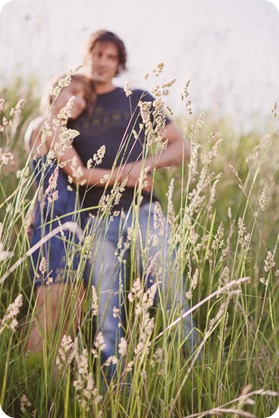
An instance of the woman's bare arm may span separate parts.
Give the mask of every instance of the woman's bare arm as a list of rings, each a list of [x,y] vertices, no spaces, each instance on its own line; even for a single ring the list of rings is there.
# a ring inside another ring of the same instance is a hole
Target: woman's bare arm
[[[64,146],[63,153],[59,152],[59,163],[66,174],[72,178],[75,184],[85,184],[92,187],[94,185],[102,187],[109,186],[113,186],[118,176],[117,177],[118,169],[112,170],[97,168],[88,168],[84,166],[78,154],[72,145]],[[45,141],[42,141],[42,130],[44,122],[44,118],[37,118],[30,123],[28,127],[24,138],[26,151],[30,153],[34,151],[39,155],[45,154],[51,150],[55,151],[56,145],[59,145],[60,140],[59,135],[62,131],[59,127],[54,129],[53,126],[49,126],[53,131],[53,135],[47,136]]]

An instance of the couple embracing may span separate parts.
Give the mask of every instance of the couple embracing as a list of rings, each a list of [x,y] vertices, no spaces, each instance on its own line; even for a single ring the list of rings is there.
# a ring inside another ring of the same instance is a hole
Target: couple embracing
[[[64,232],[64,237],[56,236],[47,241],[33,255],[32,263],[36,298],[36,318],[27,342],[27,350],[40,351],[43,343],[42,328],[51,337],[63,308],[66,315],[61,334],[74,334],[79,324],[83,302],[87,290],[93,286],[98,296],[98,316],[95,333],[101,332],[104,340],[102,355],[103,363],[116,354],[117,347],[125,332],[118,322],[125,323],[125,307],[126,291],[131,290],[131,275],[139,277],[147,288],[157,284],[156,298],[165,297],[167,305],[176,302],[184,313],[188,308],[183,283],[175,263],[175,250],[168,247],[168,224],[153,190],[153,180],[156,169],[179,165],[184,158],[189,158],[190,150],[189,145],[178,128],[165,114],[160,94],[154,97],[144,90],[126,90],[113,84],[114,77],[126,70],[127,53],[123,42],[115,33],[103,30],[91,34],[83,62],[88,75],[75,74],[53,82],[53,96],[49,97],[50,110],[47,117],[38,118],[30,124],[26,134],[26,144],[36,157],[32,162],[36,177],[43,191],[35,209],[30,245],[35,245],[53,228],[70,220],[78,220],[91,238],[86,260],[82,265],[83,244],[69,232]],[[190,348],[196,343],[196,334],[190,316],[183,319],[183,337]],[[129,259],[136,258],[137,272],[129,272]],[[165,232],[158,233],[158,217]],[[75,309],[75,321],[67,320]],[[155,147],[156,153],[147,152]]]

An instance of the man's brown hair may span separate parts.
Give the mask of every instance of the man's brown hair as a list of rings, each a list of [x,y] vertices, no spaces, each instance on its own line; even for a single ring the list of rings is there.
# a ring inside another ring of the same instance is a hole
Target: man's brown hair
[[[127,70],[126,64],[127,58],[127,52],[123,41],[114,33],[107,30],[100,30],[91,34],[87,43],[84,56],[85,62],[91,54],[93,49],[97,43],[105,44],[106,43],[111,43],[116,46],[118,53],[118,57],[119,63],[116,75],[117,75],[126,70]]]

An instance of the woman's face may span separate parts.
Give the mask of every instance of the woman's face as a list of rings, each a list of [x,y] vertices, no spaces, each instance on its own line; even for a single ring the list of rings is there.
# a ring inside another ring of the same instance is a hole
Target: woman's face
[[[84,87],[82,83],[75,80],[72,80],[69,86],[62,89],[58,96],[53,105],[52,111],[57,112],[57,113],[64,107],[65,107],[69,100],[74,97],[71,108],[70,113],[70,118],[75,119],[81,114],[86,107],[86,101],[84,95]]]

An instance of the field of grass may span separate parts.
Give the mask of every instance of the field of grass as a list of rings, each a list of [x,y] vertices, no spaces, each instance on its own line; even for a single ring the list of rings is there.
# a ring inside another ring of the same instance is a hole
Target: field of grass
[[[34,317],[35,301],[29,266],[29,244],[27,229],[35,199],[34,175],[28,170],[29,158],[24,151],[23,136],[28,122],[35,114],[38,103],[31,86],[26,92],[18,80],[13,87],[0,92],[6,103],[0,102],[0,277],[0,405],[6,414],[13,417],[139,417],[206,417],[210,416],[267,418],[276,411],[279,403],[279,303],[278,229],[279,223],[279,152],[278,117],[275,107],[270,116],[265,133],[251,132],[244,135],[236,133],[227,121],[212,122],[210,115],[193,116],[187,104],[184,115],[177,121],[191,142],[192,157],[180,167],[155,172],[155,190],[168,217],[170,248],[177,248],[176,263],[179,277],[170,277],[179,284],[179,278],[185,276],[184,289],[193,312],[194,321],[200,341],[194,352],[185,352],[186,341],[181,340],[184,319],[176,303],[167,311],[164,298],[160,297],[156,307],[152,307],[152,295],[137,282],[137,264],[135,252],[131,250],[131,285],[134,284],[134,293],[127,297],[125,329],[125,337],[115,356],[117,378],[104,388],[105,365],[100,365],[101,338],[93,337],[97,305],[92,289],[88,288],[83,308],[81,322],[75,339],[64,338],[59,348],[64,318],[62,311],[57,333],[45,340],[42,354],[26,353],[25,345]],[[92,236],[91,230],[80,249],[83,253],[83,261],[76,279],[81,281],[85,258],[89,256],[88,245]],[[53,377],[58,359],[59,372],[55,382]],[[16,106],[21,95],[25,96],[25,104]]]

